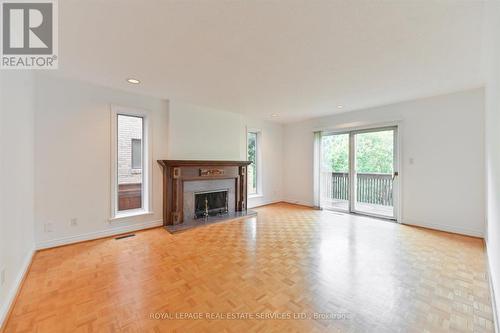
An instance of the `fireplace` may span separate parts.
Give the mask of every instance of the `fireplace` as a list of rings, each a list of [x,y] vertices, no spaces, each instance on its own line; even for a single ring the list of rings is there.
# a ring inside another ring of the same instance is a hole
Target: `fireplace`
[[[180,225],[186,222],[190,225],[193,223],[198,224],[207,219],[199,219],[206,216],[205,198],[208,202],[208,220],[218,220],[244,216],[256,213],[247,211],[247,166],[252,162],[246,161],[211,161],[177,160],[158,160],[163,169],[163,213],[164,223],[166,227]],[[177,230],[182,227],[170,228]]]
[[[226,190],[222,190],[203,192],[194,193],[194,216],[197,220],[197,218],[206,218],[210,216],[214,216],[226,214],[229,212],[228,191],[226,188]]]

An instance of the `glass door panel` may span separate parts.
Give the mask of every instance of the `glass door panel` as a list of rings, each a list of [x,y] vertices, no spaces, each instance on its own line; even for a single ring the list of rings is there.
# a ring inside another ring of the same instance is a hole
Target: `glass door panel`
[[[353,177],[354,183],[352,187],[354,194],[352,199],[353,203],[352,211],[369,215],[390,218],[395,218],[394,203],[394,182],[397,175],[395,164],[396,158],[395,140],[396,136],[396,128],[387,128],[360,132],[355,132],[352,134],[354,146],[354,172]]]
[[[350,210],[349,200],[350,195],[349,166],[350,162],[349,155],[350,136],[348,132],[344,134],[338,134],[324,135],[321,137],[320,176],[320,204],[322,208],[346,211]]]

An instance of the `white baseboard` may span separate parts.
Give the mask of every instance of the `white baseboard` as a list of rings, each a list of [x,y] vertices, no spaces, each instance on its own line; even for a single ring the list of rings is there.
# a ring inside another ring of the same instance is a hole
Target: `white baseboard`
[[[255,205],[249,205],[248,207],[249,209],[256,208],[268,205],[275,204],[282,202],[284,201],[280,200],[270,200],[272,201],[267,201],[261,202]]]
[[[288,203],[291,204],[299,205],[309,207],[314,208],[314,205],[312,203],[298,200],[283,200],[282,202]]]
[[[100,231],[87,233],[83,234],[55,239],[46,241],[38,242],[36,245],[37,250],[45,249],[58,246],[66,245],[74,243],[108,237],[124,233],[146,229],[156,227],[163,225],[163,220],[156,220],[147,222],[133,224],[124,226],[116,227]]]
[[[423,227],[436,230],[454,233],[463,235],[476,237],[483,238],[484,236],[483,231],[459,227],[450,225],[442,224],[425,223],[420,221],[416,221],[404,219],[401,224]]]
[[[29,268],[35,252],[35,250],[33,247],[27,254],[23,261],[22,266],[16,277],[12,286],[2,304],[0,304],[0,331],[2,330],[10,310],[22,285],[24,278],[27,273]]]
[[[493,283],[493,273],[491,269],[490,256],[488,250],[488,245],[486,240],[484,240],[484,242],[486,250],[486,258],[488,274],[488,278],[490,290],[492,304],[493,322],[494,328],[496,333],[500,333],[500,329],[498,319],[498,311],[496,299],[495,294],[495,289]]]

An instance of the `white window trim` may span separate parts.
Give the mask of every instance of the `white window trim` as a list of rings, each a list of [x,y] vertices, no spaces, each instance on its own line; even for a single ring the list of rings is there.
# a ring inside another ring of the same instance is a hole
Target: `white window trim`
[[[246,143],[247,159],[248,157],[248,133],[257,133],[257,137],[256,148],[257,152],[256,156],[257,162],[256,168],[257,178],[257,192],[253,194],[248,194],[246,198],[259,198],[264,196],[262,186],[262,134],[262,130],[254,128],[247,128],[246,135]]]
[[[111,208],[110,213],[110,221],[125,219],[137,216],[154,214],[151,210],[153,200],[152,193],[152,153],[151,148],[152,138],[151,111],[132,108],[115,105],[111,105],[110,119],[111,123],[111,187],[110,204]],[[134,116],[143,118],[143,168],[142,208],[124,211],[122,212],[118,211],[118,174],[117,170],[118,156],[118,150],[117,146],[118,140],[117,136],[118,130],[118,115],[123,115]]]

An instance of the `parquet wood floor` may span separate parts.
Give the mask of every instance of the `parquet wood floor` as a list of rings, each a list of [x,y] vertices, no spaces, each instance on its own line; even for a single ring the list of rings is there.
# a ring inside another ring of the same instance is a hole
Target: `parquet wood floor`
[[[120,240],[104,239],[38,252],[5,329],[6,333],[23,332],[338,332],[493,332],[492,314],[483,243],[480,239],[423,229],[367,218],[340,214],[284,204],[258,208],[258,218],[216,224],[173,235],[161,228],[138,232],[136,236]],[[311,319],[299,317],[320,313],[334,318]],[[201,319],[180,319],[182,315],[193,315],[202,312]],[[219,318],[223,316],[248,316],[250,319]]]

